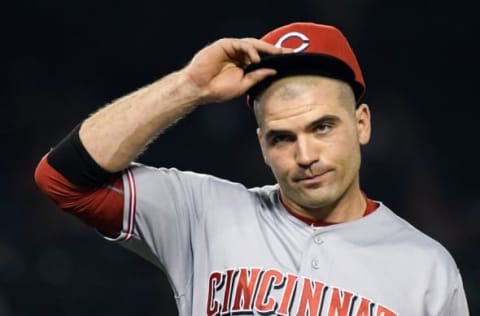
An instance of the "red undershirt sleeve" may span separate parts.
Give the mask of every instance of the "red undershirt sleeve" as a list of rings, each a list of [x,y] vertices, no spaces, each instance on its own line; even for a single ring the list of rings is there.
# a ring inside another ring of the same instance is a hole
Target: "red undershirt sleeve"
[[[117,175],[104,185],[98,188],[81,188],[73,184],[47,162],[47,154],[41,160],[37,166],[34,177],[37,184],[41,191],[45,194],[59,207],[65,211],[77,217],[88,225],[96,229],[107,236],[113,238],[118,236],[121,232],[123,219],[123,187],[121,174]]]

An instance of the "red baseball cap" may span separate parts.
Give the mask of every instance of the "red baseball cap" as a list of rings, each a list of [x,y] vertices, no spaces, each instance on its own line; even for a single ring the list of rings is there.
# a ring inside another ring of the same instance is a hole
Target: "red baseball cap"
[[[365,92],[366,85],[356,57],[348,41],[339,29],[332,26],[307,22],[295,22],[275,29],[263,36],[261,40],[280,47],[292,48],[295,52],[286,54],[262,56],[260,63],[252,63],[245,68],[245,73],[261,68],[272,68],[277,70],[277,74],[269,77],[258,83],[247,91],[247,103],[252,107],[254,98],[274,81],[281,78],[294,75],[320,75],[345,81],[351,85],[358,105]]]

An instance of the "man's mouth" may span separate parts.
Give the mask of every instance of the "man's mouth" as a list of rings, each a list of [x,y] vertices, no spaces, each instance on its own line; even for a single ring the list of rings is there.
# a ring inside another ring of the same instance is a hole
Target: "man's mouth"
[[[294,182],[302,183],[307,184],[316,184],[323,180],[323,177],[332,170],[330,169],[319,173],[311,175],[298,175],[293,178]]]

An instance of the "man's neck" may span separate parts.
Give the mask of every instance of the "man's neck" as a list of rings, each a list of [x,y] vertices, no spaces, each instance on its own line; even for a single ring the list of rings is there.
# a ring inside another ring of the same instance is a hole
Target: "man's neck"
[[[341,223],[360,218],[364,216],[367,205],[365,194],[358,188],[355,189],[351,188],[351,190],[347,190],[347,192],[334,202],[319,208],[310,208],[304,207],[288,199],[282,193],[281,196],[282,202],[289,211],[308,221],[317,222],[322,222],[326,224],[331,223]]]

